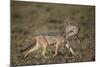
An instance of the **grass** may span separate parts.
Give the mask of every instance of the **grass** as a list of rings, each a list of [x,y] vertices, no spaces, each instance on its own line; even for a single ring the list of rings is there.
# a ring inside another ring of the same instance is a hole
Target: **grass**
[[[46,64],[53,64],[62,63],[77,62],[81,62],[94,61],[95,59],[95,8],[94,6],[90,6],[74,5],[69,5],[61,4],[63,5],[55,4],[44,3],[32,2],[11,1],[11,64],[14,65],[29,65]],[[52,56],[54,53],[54,49],[56,49],[52,46],[49,46],[47,51],[46,54],[48,58],[46,59],[43,58],[40,53],[41,53],[41,49],[40,49],[37,51],[31,53],[27,58],[23,58],[23,54],[19,52],[21,51],[20,50],[25,44],[26,43],[25,40],[29,39],[29,36],[34,36],[38,33],[44,32],[55,31],[60,31],[63,29],[64,25],[64,19],[66,16],[70,18],[71,21],[69,22],[72,24],[80,27],[79,37],[81,41],[81,44],[77,44],[76,40],[71,40],[71,44],[70,44],[74,49],[77,54],[77,56],[75,57],[72,56],[68,50],[64,46],[59,49],[59,53],[58,53],[57,57],[53,58]]]

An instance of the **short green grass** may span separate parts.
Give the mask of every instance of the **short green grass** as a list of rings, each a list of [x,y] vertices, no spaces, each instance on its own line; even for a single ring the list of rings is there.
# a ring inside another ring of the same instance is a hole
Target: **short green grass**
[[[93,61],[95,60],[95,6],[91,6],[73,5],[69,5],[61,4],[63,5],[55,4],[44,3],[32,2],[25,2],[11,1],[11,64],[14,65],[29,65],[46,64],[52,64],[63,63],[76,62]],[[23,54],[20,51],[20,49],[24,46],[26,42],[25,41],[30,38],[28,37],[34,36],[38,33],[45,32],[56,31],[60,31],[62,30],[64,26],[64,22],[63,22],[65,17],[71,18],[70,19],[71,21],[69,22],[73,25],[75,25],[80,27],[80,31],[78,35],[81,41],[81,44],[78,44],[76,41],[78,40],[73,40],[69,41],[71,42],[70,46],[71,45],[77,54],[77,56],[73,57],[68,50],[64,46],[59,49],[59,51],[58,55],[54,58],[52,57],[54,53],[54,49],[56,49],[52,46],[49,46],[46,53],[47,57],[46,59],[41,56],[41,49],[38,50],[29,54],[27,58],[23,58]]]

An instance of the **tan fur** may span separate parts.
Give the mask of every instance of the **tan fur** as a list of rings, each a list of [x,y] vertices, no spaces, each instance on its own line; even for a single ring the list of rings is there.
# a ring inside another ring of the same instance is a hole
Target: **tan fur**
[[[40,48],[42,48],[42,56],[45,57],[46,57],[46,50],[48,45],[50,44],[54,44],[55,48],[54,52],[55,50],[55,54],[52,56],[56,56],[58,53],[59,46],[65,44],[66,46],[66,48],[68,48],[70,52],[74,55],[75,55],[74,50],[68,45],[70,44],[68,40],[68,38],[72,36],[77,35],[79,30],[77,26],[74,26],[69,24],[67,25],[66,26],[63,34],[55,36],[42,35],[38,35],[32,38],[33,42],[36,41],[36,45],[35,46],[30,48],[26,51],[25,52],[24,58],[25,57],[30,53]],[[65,22],[66,22],[66,21],[65,20]],[[67,43],[64,43],[65,42]]]
[[[47,36],[40,35],[35,38],[36,40],[36,46],[32,47],[26,51],[24,57],[25,57],[30,53],[40,48],[42,48],[42,56],[45,57],[46,57],[45,53],[46,53],[47,46],[49,45],[48,42],[48,40],[46,38]],[[65,40],[65,38],[60,36],[58,36],[57,40],[56,38],[54,43],[53,43],[55,48],[54,52],[55,50],[55,54],[53,56],[55,57],[58,53],[59,46],[62,46],[64,44]],[[73,50],[69,45],[69,42],[67,40],[66,46],[73,55],[75,55],[74,51]]]

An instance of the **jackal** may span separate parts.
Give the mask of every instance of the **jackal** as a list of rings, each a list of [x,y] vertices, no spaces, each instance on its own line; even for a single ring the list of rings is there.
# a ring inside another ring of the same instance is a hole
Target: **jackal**
[[[46,57],[45,53],[46,53],[47,46],[51,44],[53,44],[55,47],[55,54],[52,56],[56,56],[58,53],[58,49],[60,45],[64,45],[65,43],[66,46],[72,54],[73,55],[75,55],[75,53],[71,46],[68,44],[70,44],[68,38],[70,38],[72,36],[77,36],[78,39],[79,40],[78,36],[76,35],[78,35],[79,29],[79,28],[80,27],[69,24],[68,19],[67,21],[65,20],[63,21],[66,23],[64,29],[64,31],[62,32],[54,32],[48,33],[44,34],[46,33],[41,33],[33,37],[32,38],[32,43],[35,43],[35,46],[34,47],[30,47],[26,50],[25,50],[24,54],[25,53],[24,57],[28,56],[28,54],[40,48],[42,48],[42,56],[45,57]]]

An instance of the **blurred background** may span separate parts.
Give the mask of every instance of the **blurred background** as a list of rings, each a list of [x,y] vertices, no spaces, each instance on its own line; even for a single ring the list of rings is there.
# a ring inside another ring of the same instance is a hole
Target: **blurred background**
[[[95,6],[83,6],[83,5],[59,4],[42,3],[36,2],[29,2],[15,1],[11,1],[11,64],[14,65],[29,65],[46,64],[51,64],[62,63],[77,62],[81,62],[94,61],[95,59]],[[25,45],[26,41],[27,40],[32,39],[30,38],[34,36],[38,33],[45,32],[49,32],[54,31],[52,32],[59,31],[63,30],[64,25],[64,21],[65,17],[66,17],[70,18],[70,22],[72,25],[79,26],[80,28],[79,37],[81,41],[81,44],[78,44],[76,41],[76,39],[70,39],[70,44],[73,48],[77,54],[77,56],[76,57],[72,57],[69,51],[65,47],[61,47],[57,56],[58,57],[53,58],[52,56],[54,53],[54,48],[53,46],[49,46],[47,50],[46,54],[48,58],[46,59],[43,58],[40,53],[41,53],[41,49],[40,49],[37,51],[31,53],[27,58],[23,58],[23,54],[21,52],[20,54],[20,49]]]

